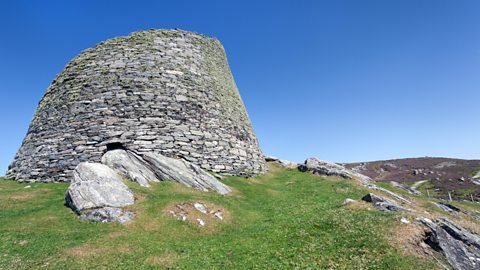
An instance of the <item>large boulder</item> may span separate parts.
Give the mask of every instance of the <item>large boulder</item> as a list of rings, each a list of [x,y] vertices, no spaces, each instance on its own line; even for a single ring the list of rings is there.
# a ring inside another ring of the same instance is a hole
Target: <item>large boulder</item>
[[[117,149],[109,151],[102,156],[102,163],[113,169],[125,177],[137,183],[141,186],[146,187],[150,186],[149,182],[159,182],[156,175],[145,161],[139,156],[133,152],[128,150]]]
[[[104,207],[114,207],[119,208],[134,204],[134,196],[132,192],[122,181],[121,176],[107,166],[99,163],[95,163],[81,162],[75,169],[73,179],[70,186],[67,191],[66,196],[67,205],[69,206],[78,213],[90,209],[96,209]]]
[[[230,188],[216,179],[216,178],[196,165],[185,160],[166,157],[158,153],[147,153],[142,155],[143,160],[144,160],[160,180],[170,180],[178,182],[201,191],[208,191],[212,190],[223,195],[232,192]]]
[[[327,161],[317,159],[312,157],[305,160],[304,164],[299,165],[298,168],[300,171],[307,172],[311,172],[318,175],[337,176],[348,179],[356,178],[364,182],[370,181],[369,177],[353,171],[348,169],[341,165]]]

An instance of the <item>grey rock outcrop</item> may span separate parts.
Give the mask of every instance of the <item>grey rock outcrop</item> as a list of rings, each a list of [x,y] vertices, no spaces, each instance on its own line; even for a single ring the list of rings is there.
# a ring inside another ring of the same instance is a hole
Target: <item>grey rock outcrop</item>
[[[383,188],[371,183],[364,184],[364,186],[369,189],[381,191],[386,193],[405,204],[413,205],[415,204],[411,201],[398,194],[387,189]]]
[[[201,191],[208,191],[212,190],[223,195],[231,192],[231,189],[227,186],[219,181],[213,176],[194,164],[184,160],[169,158],[157,153],[146,153],[141,156],[149,165],[159,180],[170,180],[178,182]]]
[[[141,186],[145,187],[149,187],[151,182],[159,182],[156,175],[140,156],[131,151],[125,150],[118,149],[109,151],[102,156],[102,163],[113,169],[125,177],[137,183]]]
[[[288,169],[294,169],[298,168],[299,164],[297,163],[286,160],[280,159],[273,156],[266,156],[265,159],[268,162],[272,162],[281,166]]]
[[[132,220],[135,216],[133,212],[127,211],[122,210],[124,209],[113,207],[104,207],[87,211],[80,215],[80,218],[85,220],[97,222],[115,222],[124,223]]]
[[[480,269],[480,238],[478,235],[471,233],[457,225],[453,222],[446,218],[439,218],[433,221],[426,218],[418,218],[419,221],[430,229],[430,234],[426,240],[427,245],[428,244],[434,249],[442,253],[452,267],[457,270],[471,270]]]
[[[151,152],[138,155],[132,151],[117,149],[107,152],[102,158],[102,162],[115,170],[122,175],[131,180],[136,182],[145,187],[149,186],[149,182],[157,182],[167,180],[175,181],[198,190],[205,191],[214,191],[223,195],[228,193],[232,190],[213,176],[198,166],[185,160],[166,157],[158,153]]]
[[[459,207],[455,206],[451,204],[439,202],[430,202],[433,204],[443,210],[450,213],[462,213],[470,217],[479,221],[480,221],[480,216],[474,214]]]
[[[361,198],[364,201],[369,202],[373,204],[375,208],[379,209],[379,210],[388,212],[405,211],[412,211],[409,209],[401,206],[394,201],[374,194],[370,193]]]
[[[353,171],[348,169],[341,165],[327,161],[316,159],[318,158],[308,158],[304,163],[299,165],[298,168],[300,171],[307,172],[311,172],[318,175],[337,176],[348,179],[356,178],[363,182],[369,182],[370,178],[369,177]]]
[[[106,207],[114,207],[119,208],[134,204],[134,196],[131,190],[122,182],[122,178],[113,170],[103,164],[83,162],[78,165],[75,170],[72,182],[66,193],[66,201],[68,206],[69,206],[78,213],[82,213],[83,210],[96,209]]]
[[[70,181],[75,167],[81,162],[100,162],[105,151],[117,148],[125,148],[139,153],[158,152],[169,157],[181,157],[207,170],[231,175],[250,176],[265,172],[265,161],[259,147],[257,139],[230,70],[224,49],[219,40],[183,30],[151,30],[134,32],[125,37],[113,38],[84,51],[70,62],[53,81],[40,101],[25,138],[12,163],[6,177],[20,181]]]

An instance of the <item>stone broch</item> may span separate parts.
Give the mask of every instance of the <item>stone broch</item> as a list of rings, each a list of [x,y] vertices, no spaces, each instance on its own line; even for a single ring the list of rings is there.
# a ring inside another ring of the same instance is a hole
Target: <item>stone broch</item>
[[[168,157],[180,157],[204,169],[227,174],[250,176],[265,171],[265,163],[249,119],[229,68],[223,47],[218,40],[194,33],[178,30],[150,30],[135,32],[128,36],[111,39],[83,52],[72,60],[50,85],[39,104],[26,136],[7,173],[7,178],[22,181],[69,181],[76,166],[82,162],[100,162],[102,156],[108,149],[127,149],[139,154],[157,152]]]

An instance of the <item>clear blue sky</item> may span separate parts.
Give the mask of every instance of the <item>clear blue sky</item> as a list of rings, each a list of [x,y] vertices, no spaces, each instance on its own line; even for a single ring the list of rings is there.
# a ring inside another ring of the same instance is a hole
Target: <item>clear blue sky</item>
[[[112,37],[126,35],[133,31],[152,28],[179,28],[217,37],[224,44],[235,79],[252,121],[264,153],[302,162],[308,155],[338,162],[346,162],[421,156],[445,156],[480,160],[480,1],[445,0],[307,1],[148,1],[6,1],[0,2],[0,125],[0,175],[4,172],[21,143],[38,102],[52,80],[72,58],[85,49]]]

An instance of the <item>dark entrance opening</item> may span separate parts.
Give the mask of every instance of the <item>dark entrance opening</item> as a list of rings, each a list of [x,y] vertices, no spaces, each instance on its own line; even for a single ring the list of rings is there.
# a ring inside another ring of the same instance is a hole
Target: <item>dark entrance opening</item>
[[[112,142],[114,143],[109,143],[106,145],[107,149],[106,151],[116,150],[117,149],[126,150],[126,149],[123,145],[122,143],[118,142]]]

